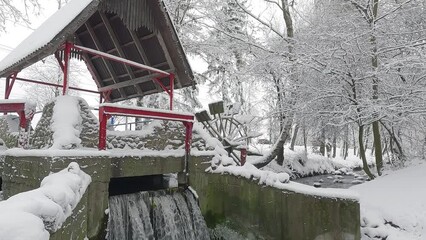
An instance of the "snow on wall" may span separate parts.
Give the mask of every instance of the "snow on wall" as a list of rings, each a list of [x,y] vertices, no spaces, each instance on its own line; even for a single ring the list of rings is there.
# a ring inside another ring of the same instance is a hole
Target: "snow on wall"
[[[309,195],[324,197],[358,200],[358,196],[355,192],[345,189],[322,189],[290,181],[290,175],[287,173],[282,171],[278,172],[270,171],[272,170],[259,169],[249,162],[247,162],[242,166],[237,166],[224,149],[223,146],[217,145],[214,152],[214,156],[211,162],[211,166],[205,170],[207,172],[221,174],[228,174],[253,180],[258,182],[259,185],[263,185],[270,186],[275,188],[299,193]]]
[[[258,169],[253,164],[247,163],[243,166],[239,166],[231,165],[227,166],[219,165],[215,166],[213,162],[211,167],[207,168],[206,172],[221,174],[228,174],[253,180],[258,182],[259,185],[264,185],[273,187],[278,189],[290,191],[308,195],[333,198],[340,198],[345,199],[358,200],[358,194],[350,190],[344,189],[330,189],[332,188],[325,189],[317,188],[310,186],[290,181],[290,175],[284,172],[276,173],[271,171]]]
[[[76,207],[86,190],[91,181],[91,177],[82,171],[77,163],[73,162],[66,168],[58,172],[45,177],[41,183],[40,188],[15,195],[4,201],[0,202],[0,239],[15,240],[24,240],[28,239],[35,240],[48,240],[50,235],[49,232],[54,232],[58,230],[69,216],[72,214],[72,210]]]

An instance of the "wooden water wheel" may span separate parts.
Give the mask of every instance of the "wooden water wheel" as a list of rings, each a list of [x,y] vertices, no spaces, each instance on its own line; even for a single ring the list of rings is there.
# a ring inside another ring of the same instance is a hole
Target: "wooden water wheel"
[[[209,132],[211,136],[221,141],[229,156],[239,165],[241,165],[240,151],[247,148],[250,138],[256,137],[256,135],[249,134],[247,124],[237,118],[240,108],[239,104],[229,105],[225,107],[223,101],[213,103],[209,104],[209,110],[210,114],[205,110],[202,111],[195,114],[198,121],[203,124],[204,128]]]

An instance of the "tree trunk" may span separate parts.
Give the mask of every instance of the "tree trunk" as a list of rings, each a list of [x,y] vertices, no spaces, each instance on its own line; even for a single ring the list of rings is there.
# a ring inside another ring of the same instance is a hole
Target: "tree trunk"
[[[326,143],[325,130],[323,127],[321,131],[320,146],[320,153],[324,156],[326,156]]]
[[[372,34],[370,40],[372,47],[372,57],[371,62],[374,75],[373,76],[373,83],[372,87],[373,93],[373,101],[376,102],[379,97],[379,81],[378,77],[376,73],[378,68],[377,40],[375,34],[375,21],[378,15],[378,8],[379,0],[373,0],[372,18],[370,23],[372,30]],[[379,125],[379,121],[375,120],[372,124],[375,153],[377,172],[379,176],[382,174],[383,162],[381,142],[381,137]],[[375,114],[373,114],[373,117],[376,117]]]
[[[355,155],[357,155],[357,148],[356,137],[355,132],[353,126],[352,128],[353,142],[353,148],[354,146],[353,153]]]
[[[380,122],[376,121],[374,122],[373,123],[373,132],[374,142],[375,154],[376,162],[377,172],[379,176],[382,174],[383,164],[382,152],[381,141],[379,125],[379,123]]]
[[[390,137],[391,148],[391,152],[392,154],[395,152],[393,147],[393,143],[394,141],[396,145],[398,150],[398,158],[404,161],[405,157],[404,153],[403,152],[402,146],[398,139],[395,135],[393,128],[391,129],[388,127],[382,122],[380,122],[381,124],[385,129],[388,133]]]
[[[349,125],[347,125],[346,127],[345,125],[344,138],[344,142],[343,146],[344,144],[343,151],[343,158],[345,161],[348,155],[349,143]]]
[[[305,152],[307,153],[307,137],[306,128],[304,125],[303,130],[303,139]]]
[[[333,150],[332,154],[332,158],[335,158],[336,157],[337,145],[337,138],[336,133],[334,133],[333,138],[332,146]]]
[[[275,144],[270,153],[260,158],[255,162],[253,162],[253,165],[258,168],[261,168],[267,165],[280,154],[281,150],[283,153],[284,149],[283,148],[284,144],[288,138],[289,136],[288,132],[289,134],[292,125],[292,121],[293,115],[292,115],[287,118],[286,124],[284,126],[283,130],[282,130],[277,142]]]
[[[291,140],[290,146],[290,150],[294,151],[294,148],[297,137],[298,132],[299,128],[299,124],[295,124],[294,128],[293,129]]]
[[[374,179],[375,177],[371,172],[368,165],[366,158],[364,146],[363,142],[364,126],[360,124],[358,133],[359,141],[359,149],[360,154],[363,164],[363,169],[367,175],[368,175],[370,179]]]

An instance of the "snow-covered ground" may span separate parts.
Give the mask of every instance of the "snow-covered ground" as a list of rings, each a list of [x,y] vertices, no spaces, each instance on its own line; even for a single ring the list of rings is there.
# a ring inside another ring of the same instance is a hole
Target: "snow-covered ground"
[[[426,163],[407,167],[408,168],[386,173],[388,174],[369,182],[355,186],[349,189],[358,193],[360,201],[361,213],[362,239],[368,240],[373,239],[400,240],[421,240],[426,239]]]
[[[362,240],[422,240],[426,239],[426,185],[426,164],[423,160],[418,162],[412,161],[408,167],[394,170],[386,169],[384,175],[373,180],[352,187],[340,197],[348,197],[352,194],[360,200]],[[317,191],[311,186],[284,181],[272,181],[273,185],[267,182],[269,177],[278,178],[271,172],[280,173],[289,172],[289,165],[292,173],[297,172],[301,175],[324,172],[332,172],[336,169],[343,168],[350,169],[362,167],[362,161],[350,151],[348,158],[344,161],[340,156],[333,159],[318,155],[311,152],[306,153],[302,147],[298,147],[293,151],[285,148],[285,164],[281,166],[274,161],[261,170],[254,171],[252,165],[240,167],[236,166],[213,166],[220,161],[213,159],[211,172],[230,174],[251,178],[260,179],[259,184],[264,184],[284,189],[294,188],[293,190],[321,196],[336,196],[336,190],[328,188],[317,189]],[[374,160],[374,156],[368,156],[368,162],[372,165]],[[269,151],[264,146],[263,151]]]
[[[293,178],[315,175],[320,174],[333,173],[335,170],[343,168],[349,169],[362,168],[362,162],[358,156],[354,155],[352,148],[348,152],[348,157],[345,159],[338,154],[335,159],[313,153],[311,148],[306,152],[303,146],[295,146],[294,151],[285,146],[284,155],[284,165],[278,165],[276,161],[273,161],[262,169],[275,172],[286,172]],[[270,150],[270,145],[264,145],[260,144],[255,147],[259,152],[264,153]],[[374,164],[374,157],[367,154],[367,160],[370,166]],[[247,161],[252,162],[259,156],[249,156]],[[341,150],[337,149],[337,154]]]

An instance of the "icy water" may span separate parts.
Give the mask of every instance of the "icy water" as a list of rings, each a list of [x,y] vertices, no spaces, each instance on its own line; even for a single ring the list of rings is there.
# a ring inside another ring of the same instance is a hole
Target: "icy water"
[[[166,191],[142,192],[132,194],[112,196],[109,200],[110,207],[109,212],[108,231],[107,240],[113,240],[161,239],[180,240],[199,240],[210,239],[209,232],[198,205],[193,195],[189,190],[167,193]]]
[[[292,181],[300,183],[317,187],[326,188],[348,188],[354,185],[364,183],[368,178],[363,172],[349,172],[344,173],[338,172],[337,174],[333,174],[319,175],[301,178],[293,180]]]

